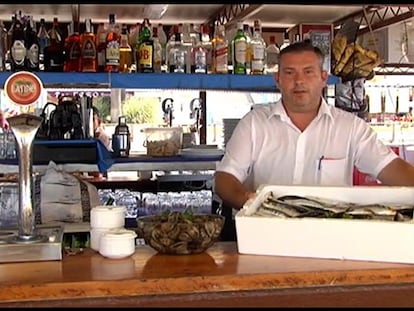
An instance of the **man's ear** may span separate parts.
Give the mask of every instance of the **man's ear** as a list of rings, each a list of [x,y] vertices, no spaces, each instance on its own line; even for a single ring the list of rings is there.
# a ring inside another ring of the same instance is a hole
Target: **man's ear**
[[[279,78],[279,73],[277,72],[275,72],[273,76],[276,83],[277,84],[278,84]]]
[[[322,73],[322,78],[324,82],[325,86],[327,86],[327,82],[329,75],[327,71],[325,70],[323,70]]]

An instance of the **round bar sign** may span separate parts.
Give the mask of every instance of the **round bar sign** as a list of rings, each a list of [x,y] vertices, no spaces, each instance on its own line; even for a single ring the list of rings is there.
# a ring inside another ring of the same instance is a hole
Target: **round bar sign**
[[[30,72],[25,71],[21,71],[13,74],[9,76],[5,83],[4,87],[5,95],[15,104],[25,106],[30,105],[34,103],[38,100],[41,95],[43,87],[41,80],[34,74]]]

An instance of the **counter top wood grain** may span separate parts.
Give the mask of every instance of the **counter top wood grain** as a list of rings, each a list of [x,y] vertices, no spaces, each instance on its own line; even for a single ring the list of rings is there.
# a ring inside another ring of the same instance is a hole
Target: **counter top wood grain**
[[[0,305],[25,306],[77,306],[107,306],[112,305],[147,306],[245,306],[266,305],[270,306],[295,305],[319,306],[324,305],[364,306],[381,305],[414,305],[414,265],[405,264],[289,257],[250,255],[238,254],[236,242],[219,242],[202,254],[179,256],[159,254],[147,246],[138,246],[134,255],[128,258],[115,260],[107,259],[87,248],[83,253],[71,256],[67,255],[60,261],[13,263],[0,264]]]

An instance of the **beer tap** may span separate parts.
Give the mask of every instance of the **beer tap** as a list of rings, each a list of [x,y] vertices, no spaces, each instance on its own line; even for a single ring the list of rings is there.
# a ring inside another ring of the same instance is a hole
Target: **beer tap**
[[[168,122],[169,127],[172,127],[173,113],[173,104],[174,100],[171,98],[167,98],[162,101],[162,109],[164,113],[164,120]]]

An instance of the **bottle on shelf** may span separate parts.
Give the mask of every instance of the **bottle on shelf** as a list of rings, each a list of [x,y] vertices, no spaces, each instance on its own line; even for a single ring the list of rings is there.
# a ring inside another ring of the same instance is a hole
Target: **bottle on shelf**
[[[47,29],[46,30],[45,19],[43,18],[40,19],[40,24],[39,29],[37,33],[37,35],[39,43],[39,67],[41,71],[44,70],[44,50],[49,44],[49,40],[50,40]]]
[[[119,50],[120,61],[119,64],[119,72],[124,73],[128,73],[131,71],[132,61],[132,49],[129,43],[128,36],[128,32],[127,25],[123,24],[121,28],[121,36]]]
[[[81,62],[80,66],[81,68],[80,72],[97,72],[98,68],[97,63],[97,56],[96,37],[93,30],[92,19],[85,19],[85,30],[82,34],[80,38],[81,52]]]
[[[243,30],[243,23],[238,21],[237,26],[237,31],[235,36],[233,39],[232,44],[233,58],[232,56],[233,62],[233,74],[247,74],[247,55],[246,57],[247,49],[247,38]]]
[[[196,37],[194,44],[194,45],[191,49],[191,63],[190,65],[191,69],[191,73],[195,73],[197,74],[201,73],[203,74],[207,74],[207,50],[202,44],[202,34],[198,32],[198,40]]]
[[[289,34],[287,31],[284,33],[284,37],[282,45],[280,47],[280,51],[284,49],[282,48],[288,47],[286,46],[290,45],[290,41]]]
[[[250,26],[247,24],[243,24],[243,30],[246,37],[246,44],[247,42],[246,49],[246,73],[250,75],[251,69],[252,49],[251,45],[251,41],[252,35],[250,30]]]
[[[200,26],[201,38],[201,45],[205,48],[207,52],[206,57],[207,71],[208,73],[212,73],[212,41],[210,38],[209,28],[207,24],[203,24]]]
[[[163,60],[163,50],[162,45],[159,39],[158,32],[159,28],[157,27],[153,27],[153,38],[152,36],[153,41],[153,45],[154,53],[153,62],[154,72],[156,73],[160,73],[161,71],[162,64]]]
[[[96,35],[96,43],[97,63],[97,71],[100,72],[104,72],[105,70],[105,64],[106,44],[106,40],[107,30],[104,23],[100,22],[98,25]]]
[[[79,72],[81,69],[81,47],[80,36],[78,28],[78,23],[73,21],[68,24],[68,36],[65,41],[65,54],[66,56],[64,64],[64,72]]]
[[[171,48],[175,45],[175,33],[179,32],[178,31],[178,25],[173,25],[170,29],[169,34],[169,38],[166,44],[165,51],[166,56],[165,63],[165,68],[166,68],[165,72],[169,72],[170,62],[169,55],[170,57],[170,52]]]
[[[157,29],[157,33],[159,41],[161,45],[162,51],[161,70],[163,72],[167,72],[167,62],[166,51],[166,47],[168,40],[167,36],[164,30],[163,25],[162,23],[158,23]],[[154,38],[154,34],[153,32],[153,36]]]
[[[10,53],[11,59],[10,57],[11,63],[11,71],[14,72],[19,71],[26,70],[26,62],[25,64],[26,55],[25,36],[24,27],[21,20],[16,16],[15,22],[13,26],[13,31],[11,37],[11,49]]]
[[[65,51],[63,38],[62,33],[59,26],[59,22],[57,17],[54,17],[52,27],[48,33],[50,40],[50,44],[44,48],[44,70],[50,72],[62,72],[64,67],[65,55]]]
[[[273,73],[278,71],[279,52],[280,52],[278,47],[276,44],[275,36],[271,35],[269,39],[269,44],[266,49],[266,72],[269,73]]]
[[[225,29],[224,25],[219,25],[215,27],[214,36],[212,40],[212,72],[218,74],[228,74],[228,42],[225,36]]]
[[[117,30],[115,14],[109,14],[109,21],[108,30],[106,34],[105,58],[105,72],[118,72],[119,68],[120,56],[119,46],[120,42],[120,38],[118,30]]]
[[[256,19],[254,22],[254,31],[253,36],[250,42],[251,52],[251,64],[250,66],[251,74],[264,74],[265,67],[266,63],[266,44],[262,36],[260,20]]]
[[[151,27],[148,19],[146,17],[141,25],[141,30],[138,37],[137,46],[137,52],[136,59],[138,60],[137,67],[137,72],[142,73],[154,73],[154,43],[152,37]]]
[[[24,30],[25,36],[26,55],[25,60],[26,65],[26,70],[31,71],[39,71],[39,59],[40,61],[39,54],[40,46],[39,41],[37,36],[36,27],[32,16],[31,15],[27,17],[26,26]]]
[[[169,52],[169,72],[172,73],[186,73],[187,47],[182,44],[181,37],[181,33],[177,31],[174,35],[174,40],[172,44],[171,45]]]
[[[186,74],[191,72],[191,50],[193,46],[193,39],[191,36],[191,24],[185,22],[182,26],[181,39],[182,45],[186,47],[187,52],[185,62],[186,60],[186,67],[185,65],[186,70]]]
[[[6,57],[7,49],[7,30],[4,26],[3,20],[2,22],[0,19],[0,71],[6,71]]]

